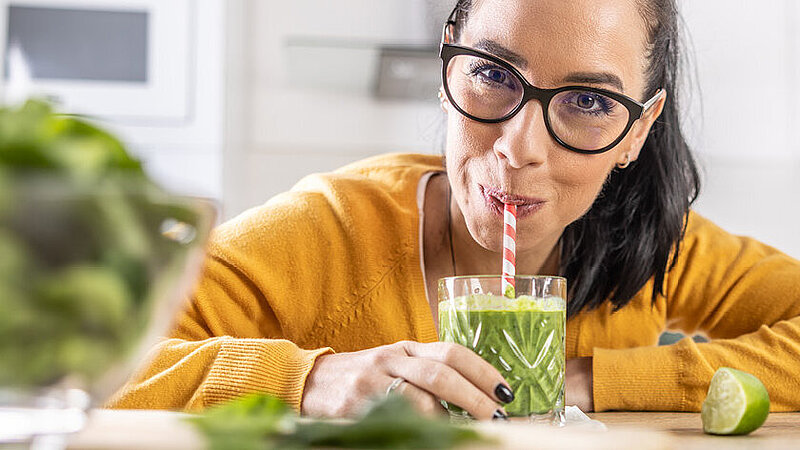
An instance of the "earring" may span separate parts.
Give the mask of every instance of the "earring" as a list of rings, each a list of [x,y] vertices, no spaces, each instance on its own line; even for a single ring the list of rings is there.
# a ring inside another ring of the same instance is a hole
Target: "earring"
[[[621,163],[617,163],[617,168],[622,169],[626,168],[630,165],[631,161],[630,154],[626,152],[625,157],[626,157],[625,162]]]

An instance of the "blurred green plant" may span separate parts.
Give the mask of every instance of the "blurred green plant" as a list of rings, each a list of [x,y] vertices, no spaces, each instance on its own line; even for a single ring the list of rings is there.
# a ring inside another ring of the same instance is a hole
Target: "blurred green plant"
[[[198,227],[203,216],[191,205],[164,192],[145,175],[140,162],[129,154],[117,138],[80,117],[58,114],[44,101],[32,100],[19,107],[0,107],[0,362],[0,387],[24,388],[46,386],[73,374],[93,379],[126,354],[146,326],[156,280],[179,276],[186,245],[163,234],[164,218],[172,218]]]
[[[145,178],[141,163],[129,155],[122,143],[113,136],[77,116],[60,114],[56,114],[48,103],[38,100],[30,100],[18,108],[0,108],[0,168],[9,169],[16,171],[49,170],[77,179],[94,179],[108,175],[110,171],[116,172],[125,171],[128,176],[134,175]]]
[[[252,394],[211,409],[200,415],[187,419],[205,435],[211,450],[258,450],[280,448],[306,448],[313,447],[336,448],[409,449],[414,448],[451,448],[464,444],[478,442],[493,442],[475,430],[453,424],[445,417],[426,417],[419,414],[402,396],[390,396],[375,402],[360,419],[353,421],[341,421],[301,419],[291,409],[278,399],[264,394]]]

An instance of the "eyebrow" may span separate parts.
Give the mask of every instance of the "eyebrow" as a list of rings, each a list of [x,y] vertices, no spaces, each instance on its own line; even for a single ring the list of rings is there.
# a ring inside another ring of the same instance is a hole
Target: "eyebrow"
[[[515,52],[494,41],[487,39],[481,39],[475,44],[475,48],[492,54],[510,63],[520,69],[525,70],[528,66],[527,62],[522,56]]]
[[[622,92],[624,92],[624,88],[621,78],[614,74],[607,72],[580,72],[576,73],[572,73],[566,76],[563,81],[568,83],[591,84],[601,84],[610,85]]]
[[[612,73],[606,72],[576,72],[568,75],[563,79],[563,83],[593,84],[610,85],[624,93],[624,86],[620,77]],[[475,44],[475,48],[492,54],[510,63],[521,70],[525,70],[529,67],[526,59],[519,54],[511,50],[495,41],[487,39],[481,39]]]

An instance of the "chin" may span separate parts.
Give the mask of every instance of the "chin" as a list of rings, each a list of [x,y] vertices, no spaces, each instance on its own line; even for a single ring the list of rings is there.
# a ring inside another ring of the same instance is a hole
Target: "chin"
[[[472,238],[478,245],[489,251],[497,253],[502,253],[503,238],[502,231],[502,223],[493,224],[487,220],[483,220],[476,223],[474,222],[467,222],[467,227]]]

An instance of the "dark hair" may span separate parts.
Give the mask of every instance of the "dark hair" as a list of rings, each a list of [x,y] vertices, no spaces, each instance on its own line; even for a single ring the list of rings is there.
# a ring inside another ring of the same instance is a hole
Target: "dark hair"
[[[639,8],[647,30],[649,67],[644,98],[653,95],[658,88],[664,88],[668,95],[662,113],[653,125],[637,160],[626,169],[612,171],[600,194],[586,214],[566,227],[562,237],[561,272],[569,281],[568,316],[596,308],[608,301],[614,305],[614,311],[626,305],[651,278],[655,282],[651,297],[653,302],[664,293],[663,286],[666,273],[674,264],[685,229],[689,208],[699,194],[700,180],[696,164],[681,130],[679,113],[680,85],[683,63],[678,11],[675,0],[638,0]],[[473,0],[458,0],[454,36],[457,40],[473,5]]]

